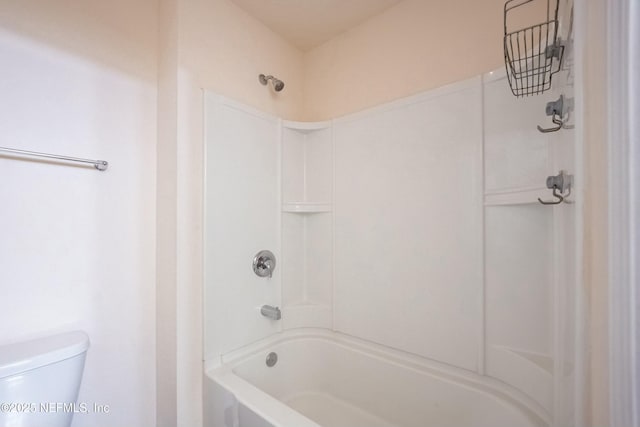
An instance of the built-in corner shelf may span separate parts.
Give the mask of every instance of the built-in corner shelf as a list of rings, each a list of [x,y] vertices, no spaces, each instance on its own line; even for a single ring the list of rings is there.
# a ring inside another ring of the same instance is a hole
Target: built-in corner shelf
[[[327,129],[331,127],[331,121],[315,122],[300,122],[283,120],[282,124],[283,128],[295,130],[301,132],[308,132],[320,130]]]
[[[323,203],[315,202],[303,202],[292,202],[284,203],[282,207],[282,212],[297,213],[323,213],[332,211],[332,204],[328,202]]]
[[[314,327],[331,329],[332,325],[333,257],[333,145],[332,122],[305,122],[281,121],[281,154],[282,246],[281,289],[283,329]]]

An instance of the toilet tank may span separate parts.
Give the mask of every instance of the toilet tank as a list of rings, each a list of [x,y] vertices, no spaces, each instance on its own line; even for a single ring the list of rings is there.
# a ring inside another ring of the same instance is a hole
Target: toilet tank
[[[76,331],[18,343],[0,346],[0,427],[69,427],[75,413],[88,412],[91,408],[76,404],[83,371],[86,352],[89,346],[89,338],[85,332]]]

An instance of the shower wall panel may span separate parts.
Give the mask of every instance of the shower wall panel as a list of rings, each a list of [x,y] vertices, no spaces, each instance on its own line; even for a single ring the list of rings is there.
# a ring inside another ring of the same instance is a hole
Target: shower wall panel
[[[482,114],[481,78],[476,78],[335,121],[335,253],[334,328],[339,331],[470,370],[478,370],[481,363],[483,261],[482,252],[483,209]]]
[[[272,250],[278,260],[280,254],[279,133],[279,120],[276,118],[206,92],[205,141],[206,146],[205,279],[205,360],[219,360],[220,355],[280,331],[280,323],[263,317],[259,308],[264,304],[280,306],[281,268],[276,267],[272,278],[260,278],[252,271],[252,260],[257,252],[264,249]]]
[[[486,207],[486,359],[486,373],[516,387],[535,399],[547,410],[551,410],[553,395],[553,278],[553,210],[537,203],[491,206]]]
[[[570,387],[574,370],[570,343],[574,340],[572,297],[567,296],[576,278],[569,276],[575,265],[572,229],[575,225],[575,191],[566,203],[553,206],[540,204],[537,199],[550,200],[554,198],[546,185],[546,179],[562,170],[571,176],[576,174],[573,158],[573,132],[569,126],[557,132],[541,133],[536,125],[548,126],[550,121],[545,112],[546,103],[564,94],[570,106],[571,93],[566,84],[560,84],[546,95],[517,99],[511,93],[504,72],[493,72],[485,76],[484,94],[485,146],[485,258],[486,262],[485,301],[486,340],[485,373],[513,386],[522,391],[539,403],[551,419],[555,416],[557,425],[574,425],[568,418],[559,419],[571,405],[570,399],[558,405],[558,399],[573,395],[571,391],[561,391],[561,385]],[[553,82],[559,83],[564,73],[560,73]],[[569,110],[564,110],[564,118],[569,118]]]
[[[485,193],[509,193],[544,189],[544,179],[550,171],[549,134],[543,134],[536,129],[536,124],[544,125],[551,122],[545,114],[545,107],[550,97],[536,96],[517,99],[512,94],[503,71],[491,73],[485,76],[484,95],[485,157]],[[544,190],[542,195],[547,196]]]

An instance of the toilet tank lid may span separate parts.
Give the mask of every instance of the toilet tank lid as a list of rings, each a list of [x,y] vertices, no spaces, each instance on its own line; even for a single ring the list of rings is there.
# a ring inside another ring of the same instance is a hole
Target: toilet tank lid
[[[87,351],[89,344],[89,337],[84,331],[74,331],[65,333],[17,343],[2,345],[0,347],[0,379],[64,360],[78,355]]]

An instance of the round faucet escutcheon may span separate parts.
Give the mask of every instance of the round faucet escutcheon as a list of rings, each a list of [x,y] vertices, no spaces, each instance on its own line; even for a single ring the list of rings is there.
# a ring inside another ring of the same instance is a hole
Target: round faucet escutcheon
[[[276,261],[275,256],[271,251],[267,250],[262,250],[256,254],[253,260],[253,270],[256,275],[260,277],[267,277],[271,278],[275,269],[276,265]]]

